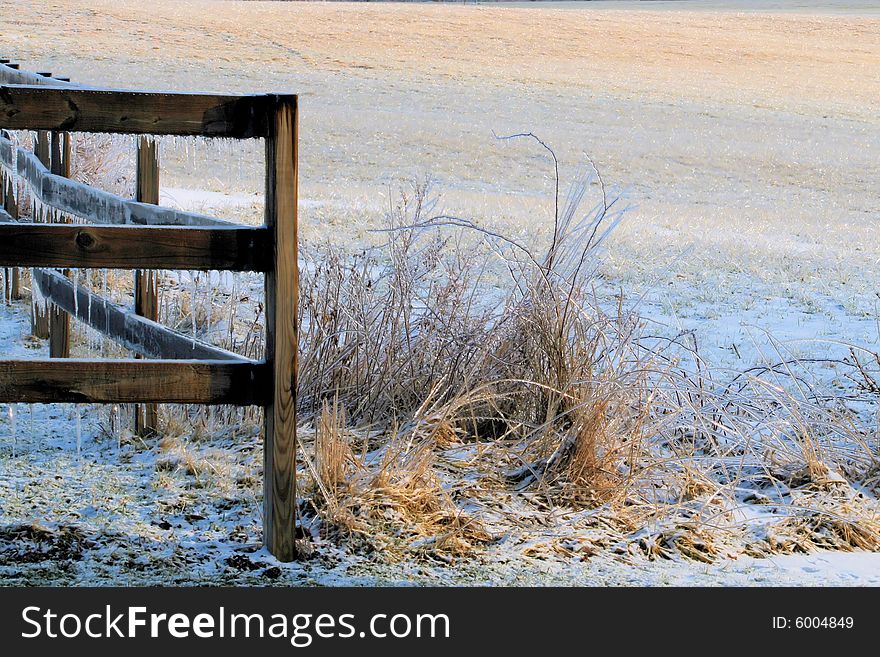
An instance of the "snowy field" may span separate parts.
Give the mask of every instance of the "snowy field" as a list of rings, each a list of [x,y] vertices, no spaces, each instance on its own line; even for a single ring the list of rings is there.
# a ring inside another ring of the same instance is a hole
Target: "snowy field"
[[[880,344],[880,2],[568,2],[475,6],[271,2],[56,0],[48,3],[0,2],[2,53],[26,67],[70,76],[74,81],[123,88],[295,93],[301,94],[301,237],[306,242],[362,246],[385,238],[372,230],[384,226],[390,200],[408,179],[431,176],[441,209],[529,243],[546,243],[552,227],[553,162],[526,140],[502,141],[497,136],[531,131],[555,149],[564,190],[577,173],[595,166],[610,191],[633,207],[607,244],[599,287],[621,292],[659,335],[694,331],[703,358],[722,370],[739,370],[796,357],[818,360],[808,375],[821,386],[844,389],[840,367],[851,346],[877,353]],[[880,584],[880,561],[875,554],[821,554],[694,563],[600,556],[576,564],[553,556],[522,557],[514,542],[491,547],[470,562],[444,569],[435,565],[384,566],[335,556],[282,568],[260,550],[252,436],[244,446],[227,436],[203,449],[217,471],[205,475],[222,493],[210,501],[192,491],[178,464],[187,460],[185,444],[147,451],[121,442],[84,411],[69,406],[17,411],[14,442],[4,444],[0,465],[0,580],[65,583],[157,581],[717,584]],[[259,147],[205,149],[195,144],[166,153],[161,203],[257,223],[262,185]],[[31,536],[32,543],[87,551],[90,533],[114,533],[87,565],[17,570],[10,553],[15,522],[61,523],[83,532],[60,538]],[[0,309],[5,355],[37,353],[46,347],[21,339],[28,308]],[[857,407],[866,442],[878,453],[876,396]],[[68,516],[59,517],[59,496],[69,495]],[[590,187],[593,200],[602,197],[598,183]],[[13,437],[8,417],[0,430]],[[178,459],[165,471],[156,462]]]

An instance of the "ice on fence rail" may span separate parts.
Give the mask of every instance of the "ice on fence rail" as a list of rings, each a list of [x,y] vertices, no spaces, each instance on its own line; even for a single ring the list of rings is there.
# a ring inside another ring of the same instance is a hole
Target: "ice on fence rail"
[[[31,285],[31,320],[33,324],[37,321],[37,317],[44,315],[47,311],[47,306],[48,302],[37,285]]]

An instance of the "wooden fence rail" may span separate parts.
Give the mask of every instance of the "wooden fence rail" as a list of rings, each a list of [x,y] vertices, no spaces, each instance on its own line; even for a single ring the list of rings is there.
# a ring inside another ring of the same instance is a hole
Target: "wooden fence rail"
[[[207,228],[191,227],[61,224],[33,224],[19,222],[0,225],[0,266],[142,269],[169,269],[241,271],[265,271],[271,266],[272,234],[266,227],[228,226]]]
[[[292,95],[226,95],[163,93],[87,88],[47,75],[23,71],[16,65],[0,59],[0,129],[38,131],[33,154],[15,143],[10,135],[0,135],[0,169],[20,177],[33,197],[47,210],[45,221],[33,211],[30,223],[23,220],[16,206],[4,205],[0,215],[0,267],[33,267],[33,285],[66,322],[73,316],[145,359],[97,360],[59,358],[0,361],[0,403],[144,403],[148,412],[157,403],[256,405],[264,407],[264,542],[281,561],[295,558],[296,386],[298,276],[297,263],[297,97]],[[69,180],[69,133],[85,132],[265,139],[266,151],[265,222],[263,227],[251,227],[158,206],[158,164],[154,142],[142,137],[138,145],[138,199],[127,199]],[[184,335],[156,323],[155,269],[249,271],[265,274],[265,357],[257,362]],[[136,270],[135,310],[128,310],[99,297],[60,271],[69,268],[120,268]],[[51,223],[62,213],[78,218],[83,224]],[[64,339],[50,351],[53,356],[67,356]],[[140,428],[154,430],[156,418],[147,418]],[[1,192],[4,202],[13,193],[11,186]]]
[[[270,394],[271,368],[268,364],[197,360],[147,360],[29,359],[25,360],[0,360],[0,396],[6,403],[131,403],[146,402],[192,404],[265,405]]]
[[[87,132],[133,134],[249,138],[270,136],[270,123],[280,97],[271,95],[227,96],[203,94],[164,93],[82,88],[74,86],[41,86],[5,84],[0,89],[0,116],[4,116],[3,127],[15,130],[39,130],[65,132]]]

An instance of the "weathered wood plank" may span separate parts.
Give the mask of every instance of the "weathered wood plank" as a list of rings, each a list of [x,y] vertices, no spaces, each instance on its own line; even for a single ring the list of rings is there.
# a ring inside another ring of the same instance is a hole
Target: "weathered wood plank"
[[[70,358],[71,334],[70,315],[53,303],[49,305],[49,344],[50,358]],[[70,178],[71,170],[71,145],[69,133],[52,132],[51,137],[51,170],[54,175]],[[52,212],[49,221],[57,223],[69,223],[69,220],[65,220],[60,213]],[[69,275],[69,270],[65,270],[63,275]]]
[[[265,225],[273,232],[275,246],[273,263],[265,276],[266,333],[266,360],[274,369],[273,391],[270,402],[265,409],[264,470],[264,541],[270,552],[282,561],[292,561],[296,556],[295,537],[296,491],[296,439],[297,332],[296,313],[298,301],[297,238],[297,141],[298,117],[296,97],[278,97],[273,115],[272,135],[266,139],[266,182]]]
[[[17,167],[20,175],[23,175],[28,184],[33,188],[36,180],[38,182],[45,171],[48,176],[48,168],[51,164],[50,159],[50,150],[47,131],[37,132],[33,153],[29,153],[22,148],[17,149]],[[48,306],[41,303],[35,303],[31,314],[32,334],[39,339],[50,339],[50,310]],[[43,212],[34,207],[32,214],[32,221],[42,223],[46,221]]]
[[[73,86],[0,85],[0,127],[9,129],[112,133],[252,138],[265,136],[267,132],[267,112],[271,97],[257,95],[243,96],[185,93],[167,93],[80,88]]]
[[[21,268],[16,267],[12,268],[11,279],[11,285],[10,296],[12,300],[21,300],[23,297],[21,290]]]
[[[102,226],[79,225],[7,223],[0,225],[0,266],[59,267],[88,268],[262,271],[271,265],[271,234],[266,227],[230,227]]]
[[[136,197],[138,201],[147,204],[159,204],[159,166],[156,142],[142,136],[138,141],[136,171]],[[158,273],[150,270],[137,270],[134,276],[135,313],[154,321],[158,320]],[[135,433],[143,437],[156,434],[158,430],[158,407],[154,403],[135,406]]]
[[[34,283],[44,297],[74,317],[128,349],[148,358],[223,360],[238,362],[252,362],[247,358],[180,333],[110,302],[99,295],[92,294],[84,287],[76,284],[56,271],[39,269],[34,271]]]
[[[151,401],[165,403],[199,404],[261,405],[268,394],[270,375],[266,364],[186,360],[133,360],[34,359],[30,360],[0,360],[0,403],[135,403]]]
[[[159,168],[157,148],[155,142],[142,137],[138,142],[136,177],[136,198],[140,203],[157,205],[159,201]],[[158,281],[154,272],[148,271],[135,271],[135,309],[138,314],[153,320],[158,320]]]

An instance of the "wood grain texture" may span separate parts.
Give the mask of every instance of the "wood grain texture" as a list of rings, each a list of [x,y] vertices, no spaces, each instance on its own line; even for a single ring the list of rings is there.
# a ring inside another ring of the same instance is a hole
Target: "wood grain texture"
[[[16,267],[12,268],[11,277],[10,299],[14,301],[23,299],[23,295],[21,291],[21,268]]]
[[[51,156],[50,133],[46,130],[38,130],[35,136],[34,149],[34,154],[47,170],[51,165]]]
[[[296,97],[277,97],[272,123],[272,134],[266,140],[266,226],[274,235],[274,263],[265,276],[266,322],[266,361],[273,367],[274,377],[271,402],[265,409],[264,476],[264,542],[271,553],[281,561],[292,561],[296,556],[295,538],[296,506],[296,382],[298,342],[296,312],[298,301],[297,228],[297,140],[298,118]]]
[[[138,140],[136,170],[136,197],[139,202],[147,204],[158,204],[160,187],[159,165],[156,141],[142,137]],[[137,270],[134,275],[134,297],[136,314],[154,321],[158,320],[158,273],[150,270]],[[136,405],[134,410],[135,424],[135,433],[143,437],[156,434],[158,430],[158,406],[154,404]]]
[[[252,362],[247,358],[192,338],[112,303],[100,296],[90,292],[83,286],[77,285],[56,271],[43,269],[34,270],[34,283],[44,297],[79,320],[125,347],[147,358],[225,360],[237,362]]]
[[[49,305],[49,344],[50,358],[70,358],[71,342],[71,334],[70,317],[64,310],[53,304]],[[70,178],[71,170],[71,143],[69,133],[52,132],[50,136],[51,150],[51,170],[54,175]],[[64,223],[70,223],[62,217],[61,213],[53,212],[50,221]],[[65,270],[64,275],[69,276],[69,270]]]
[[[9,223],[0,225],[0,266],[61,267],[85,268],[213,270],[242,271],[261,271],[271,265],[271,236],[268,228],[243,226],[206,228],[194,227],[55,225]]]
[[[152,401],[165,403],[251,405],[264,403],[270,376],[265,364],[185,360],[133,360],[34,359],[30,360],[0,360],[0,403],[134,403]]]
[[[0,360],[0,403],[136,403],[148,409],[137,430],[152,430],[157,423],[149,411],[157,403],[260,405],[265,409],[264,487],[265,545],[279,560],[290,561],[296,557],[296,425],[298,272],[297,253],[297,199],[298,113],[296,96],[218,96],[203,94],[170,94],[89,89],[67,84],[47,85],[44,79],[0,64],[0,81],[25,84],[0,86],[0,128],[38,130],[36,157],[0,137],[0,163],[22,176],[41,203],[107,226],[0,224],[0,263],[39,267],[266,271],[266,358],[260,364],[204,344],[158,325],[156,278],[149,272],[135,271],[136,312],[130,312],[91,294],[57,271],[33,269],[34,286],[69,319],[68,312],[141,355],[163,360]],[[159,172],[154,143],[143,140],[139,144],[137,201],[133,202],[65,179],[60,135],[69,131],[250,138],[266,137],[266,225],[261,228],[242,227],[208,217],[158,207]],[[46,130],[59,133],[50,144]]]
[[[50,155],[49,132],[41,131],[36,134],[33,154],[28,153],[23,149],[17,149],[16,154],[16,165],[21,175],[24,167],[24,178],[32,185],[32,176],[41,171],[47,171],[51,164]],[[35,303],[31,314],[32,334],[39,339],[50,339],[50,311],[48,307],[40,303]],[[42,213],[33,208],[32,221],[41,223],[46,220]]]
[[[49,336],[49,349],[50,357],[55,358],[66,358],[70,357],[70,343],[71,337],[70,318],[68,314],[56,305],[52,304],[48,306]]]
[[[250,138],[266,136],[267,130],[267,109],[272,97],[262,96],[236,96],[205,94],[163,93],[82,88],[69,86],[0,85],[0,128],[86,132]]]

